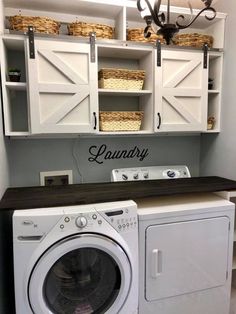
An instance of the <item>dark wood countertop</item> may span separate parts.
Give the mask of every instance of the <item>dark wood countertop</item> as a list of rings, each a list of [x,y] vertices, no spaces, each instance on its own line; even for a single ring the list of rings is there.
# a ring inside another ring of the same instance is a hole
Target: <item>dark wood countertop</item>
[[[76,184],[72,185],[62,186],[30,187],[8,188],[5,193],[0,203],[0,210],[28,209],[33,208],[64,206],[84,204],[89,204],[103,202],[115,201],[148,197],[189,193],[202,192],[211,192],[227,190],[236,190],[236,181],[214,176],[210,177],[200,177],[165,180],[156,180],[129,182],[97,183]]]

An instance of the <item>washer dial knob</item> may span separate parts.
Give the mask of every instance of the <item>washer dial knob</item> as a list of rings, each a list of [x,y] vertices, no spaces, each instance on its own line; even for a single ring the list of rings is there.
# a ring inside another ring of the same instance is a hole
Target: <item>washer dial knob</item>
[[[168,170],[167,172],[167,176],[171,178],[174,178],[176,175],[175,171],[171,170]]]
[[[77,217],[75,223],[77,227],[82,228],[86,227],[87,223],[87,221],[86,217],[82,216],[78,216],[80,217]]]

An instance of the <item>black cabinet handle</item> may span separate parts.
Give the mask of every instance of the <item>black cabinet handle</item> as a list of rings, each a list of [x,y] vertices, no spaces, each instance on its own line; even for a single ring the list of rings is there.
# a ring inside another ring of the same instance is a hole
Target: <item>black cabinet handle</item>
[[[162,120],[161,122],[161,116],[159,112],[157,113],[158,119],[158,124],[157,129],[160,129],[161,124]]]
[[[97,126],[97,119],[96,112],[93,112],[94,118],[94,130],[96,130]]]

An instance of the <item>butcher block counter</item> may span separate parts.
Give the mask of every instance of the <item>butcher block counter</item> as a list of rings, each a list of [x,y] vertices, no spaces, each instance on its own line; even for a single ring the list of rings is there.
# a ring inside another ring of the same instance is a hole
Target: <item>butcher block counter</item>
[[[8,188],[5,193],[0,203],[0,211],[9,210],[64,206],[86,204],[134,199],[157,196],[168,196],[180,194],[206,192],[229,191],[236,190],[236,181],[231,180],[215,176],[209,177],[199,177],[164,180],[132,181],[128,182],[96,183],[77,184],[62,186],[30,187]]]

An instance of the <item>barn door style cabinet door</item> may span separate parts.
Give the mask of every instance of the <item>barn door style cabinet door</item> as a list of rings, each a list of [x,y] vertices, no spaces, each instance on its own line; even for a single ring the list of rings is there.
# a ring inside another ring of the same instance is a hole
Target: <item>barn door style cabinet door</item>
[[[31,134],[70,133],[93,133],[97,131],[98,96],[97,89],[97,62],[91,62],[90,55],[90,45],[85,43],[66,42],[43,39],[35,39],[34,43],[35,47],[35,57],[31,59],[28,46],[27,51],[28,78],[31,130]]]
[[[204,66],[203,51],[167,50],[161,49],[161,56],[159,60],[160,64],[156,66],[155,73],[155,113],[154,122],[155,132],[168,132],[189,131],[193,132],[206,131],[207,127],[207,97],[208,93],[207,88],[208,70]]]

